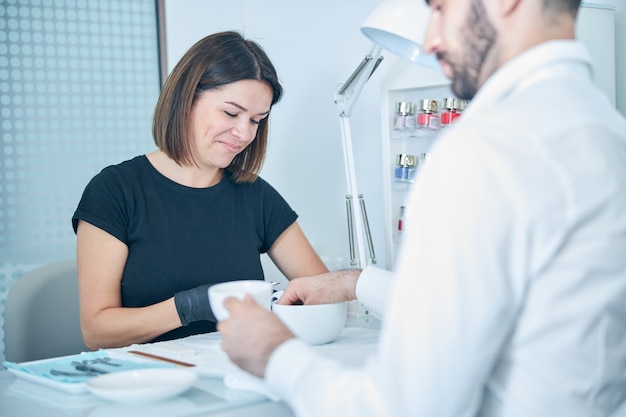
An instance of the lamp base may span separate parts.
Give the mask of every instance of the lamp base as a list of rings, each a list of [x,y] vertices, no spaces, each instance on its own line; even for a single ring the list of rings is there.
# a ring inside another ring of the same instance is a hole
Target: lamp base
[[[347,318],[346,323],[346,327],[356,327],[376,329],[381,329],[382,321],[368,310],[366,307],[357,300],[348,302]]]

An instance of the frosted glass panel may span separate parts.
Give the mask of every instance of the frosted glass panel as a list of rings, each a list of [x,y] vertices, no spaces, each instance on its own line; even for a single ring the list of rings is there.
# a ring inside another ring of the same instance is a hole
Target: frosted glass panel
[[[3,315],[6,294],[15,280],[25,272],[41,264],[75,257],[75,236],[71,227],[71,216],[89,179],[107,165],[144,153],[154,148],[151,136],[151,115],[160,89],[156,1],[150,0],[0,0],[0,311]]]

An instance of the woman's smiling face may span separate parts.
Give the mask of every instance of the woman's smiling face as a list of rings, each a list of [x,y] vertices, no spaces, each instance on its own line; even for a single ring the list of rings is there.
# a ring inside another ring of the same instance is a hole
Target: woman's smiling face
[[[245,149],[256,137],[259,122],[269,114],[273,97],[271,88],[265,83],[257,80],[241,80],[204,92],[197,98],[192,107],[190,118],[189,142],[193,157],[200,169],[226,168],[230,165],[235,156]]]

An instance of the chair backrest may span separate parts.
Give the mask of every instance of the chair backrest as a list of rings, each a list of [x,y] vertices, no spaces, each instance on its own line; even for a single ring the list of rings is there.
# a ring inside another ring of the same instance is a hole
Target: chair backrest
[[[76,260],[69,260],[46,265],[24,275],[14,284],[8,293],[4,313],[5,333],[5,356],[8,361],[21,362],[79,353],[88,350],[83,342],[80,327]]]

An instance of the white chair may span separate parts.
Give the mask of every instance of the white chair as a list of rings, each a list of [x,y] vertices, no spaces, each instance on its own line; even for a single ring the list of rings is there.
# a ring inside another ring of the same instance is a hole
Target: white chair
[[[4,315],[5,355],[7,361],[21,362],[73,354],[88,350],[83,342],[80,327],[76,260],[71,260],[49,264],[34,270],[19,278],[9,291],[6,302]]]

